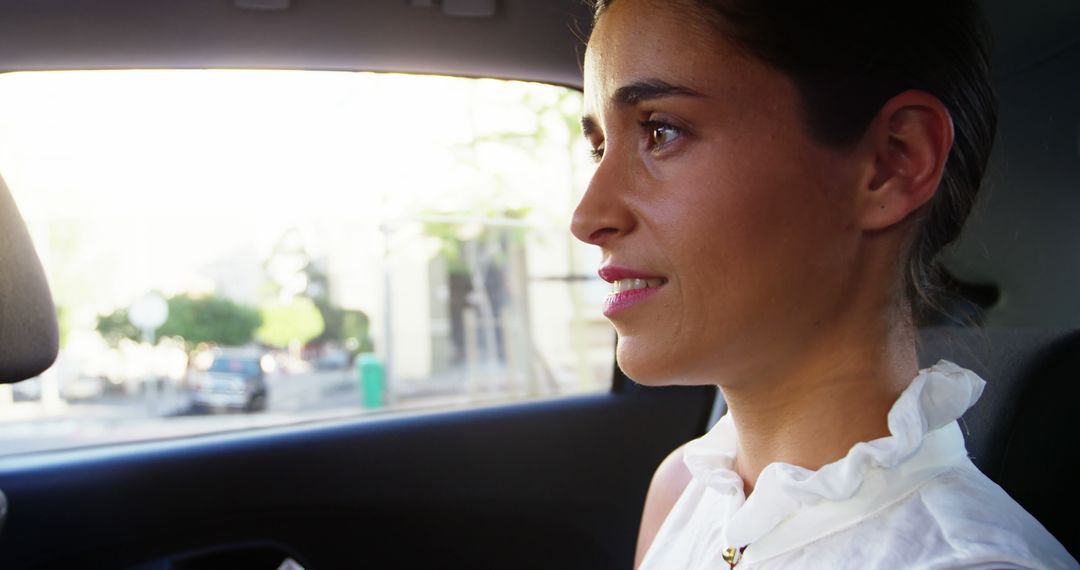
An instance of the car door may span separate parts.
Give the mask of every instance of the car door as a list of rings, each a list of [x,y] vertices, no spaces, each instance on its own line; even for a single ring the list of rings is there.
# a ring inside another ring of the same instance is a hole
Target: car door
[[[274,568],[289,556],[307,568],[414,568],[421,567],[516,568],[578,568],[627,567],[631,561],[639,511],[653,468],[672,447],[704,430],[713,392],[699,388],[625,389],[627,380],[617,376],[611,393],[474,410],[372,420],[347,420],[231,434],[8,457],[0,463],[0,485],[10,505],[0,540],[0,563],[5,568]]]

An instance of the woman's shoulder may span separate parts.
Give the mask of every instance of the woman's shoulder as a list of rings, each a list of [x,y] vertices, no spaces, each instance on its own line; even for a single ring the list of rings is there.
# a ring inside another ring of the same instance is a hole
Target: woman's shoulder
[[[1001,561],[1039,561],[1037,567],[1078,569],[1077,563],[1053,535],[1000,487],[968,461],[925,484],[906,504],[905,515],[924,529],[937,534],[959,554],[964,553],[969,560],[984,558],[989,560],[999,556]]]
[[[693,477],[683,461],[685,443],[669,454],[658,466],[652,478],[646,498],[638,538],[634,567],[638,566],[651,545],[664,521]]]
[[[854,524],[768,560],[761,567],[784,567],[975,569],[1002,569],[1075,570],[1080,567],[1062,546],[1033,517],[968,461],[937,475],[901,499],[878,511],[863,513]]]

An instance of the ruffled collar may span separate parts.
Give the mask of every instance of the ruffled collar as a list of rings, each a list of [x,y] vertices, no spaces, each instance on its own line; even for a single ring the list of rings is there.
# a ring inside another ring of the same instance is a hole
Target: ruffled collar
[[[844,457],[815,471],[784,463],[772,463],[764,469],[757,480],[754,493],[744,502],[742,481],[732,469],[736,448],[735,429],[730,416],[725,416],[704,436],[687,444],[684,451],[684,461],[696,481],[741,503],[726,525],[726,544],[745,545],[756,541],[800,509],[824,501],[842,501],[854,497],[867,475],[874,470],[886,470],[900,465],[918,452],[928,434],[955,421],[980,397],[985,383],[974,373],[945,360],[923,370],[902,393],[888,413],[887,420],[890,436],[854,445]]]

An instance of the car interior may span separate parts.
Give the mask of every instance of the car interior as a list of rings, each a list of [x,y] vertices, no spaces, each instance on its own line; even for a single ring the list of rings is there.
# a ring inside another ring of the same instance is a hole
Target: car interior
[[[653,470],[671,450],[706,431],[725,411],[714,388],[641,388],[620,372],[612,357],[610,389],[602,393],[460,410],[385,415],[375,420],[341,419],[203,435],[30,453],[0,454],[0,568],[121,568],[148,569],[277,568],[288,558],[303,568],[626,568],[631,566],[642,504]],[[988,381],[983,398],[963,417],[962,426],[974,463],[1039,520],[1075,556],[1080,556],[1076,474],[1080,469],[1080,434],[1074,420],[1080,393],[1080,78],[1080,3],[1070,0],[981,0],[995,38],[995,79],[1001,106],[998,138],[982,196],[963,236],[943,260],[964,300],[938,322],[920,331],[920,363],[925,367],[944,357],[976,371]],[[190,0],[185,2],[16,0],[0,2],[0,71],[127,69],[290,69],[392,72],[525,80],[582,89],[580,62],[592,12],[578,0]],[[49,285],[17,205],[0,182],[0,384],[39,376],[56,359],[59,331]]]

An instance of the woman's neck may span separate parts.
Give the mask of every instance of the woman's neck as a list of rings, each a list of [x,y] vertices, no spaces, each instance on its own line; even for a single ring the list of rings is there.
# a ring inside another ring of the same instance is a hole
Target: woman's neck
[[[750,494],[761,471],[770,463],[783,462],[814,470],[843,457],[855,443],[888,436],[887,414],[899,395],[917,373],[913,329],[909,326],[884,327],[876,334],[868,334],[864,326],[845,334],[838,331],[830,338],[822,335],[796,359],[787,359],[785,364],[760,377],[721,387],[737,432],[735,471],[743,478],[746,494]]]

